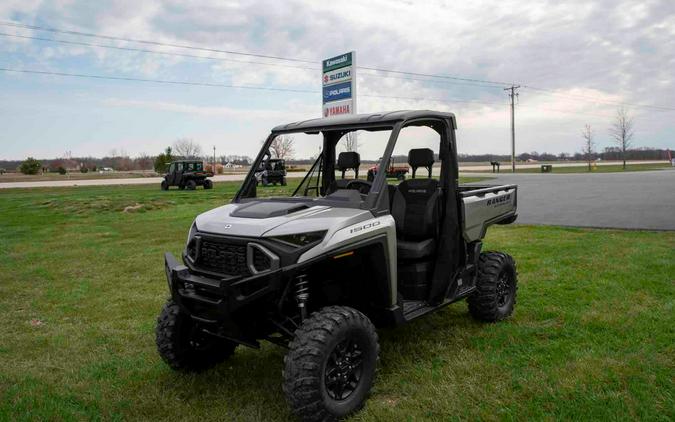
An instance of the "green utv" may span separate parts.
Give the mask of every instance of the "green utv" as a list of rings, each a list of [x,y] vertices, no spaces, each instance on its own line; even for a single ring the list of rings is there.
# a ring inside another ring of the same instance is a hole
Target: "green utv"
[[[516,186],[459,186],[454,114],[431,111],[402,111],[377,114],[340,116],[300,122],[274,127],[232,203],[198,215],[190,228],[187,243],[180,260],[166,252],[165,269],[171,296],[159,316],[156,329],[156,344],[163,360],[174,370],[201,371],[228,359],[240,345],[257,349],[262,339],[288,349],[284,361],[282,388],[292,411],[303,420],[336,420],[361,409],[374,382],[380,347],[375,327],[401,325],[465,298],[472,317],[492,323],[512,315],[516,301],[517,275],[514,259],[503,252],[482,252],[482,240],[489,225],[512,223],[516,218]],[[320,153],[298,187],[287,196],[263,197],[272,191],[257,188],[256,173],[270,156],[268,148],[277,136],[308,138],[314,143],[305,150]],[[379,168],[388,168],[392,155],[406,152],[413,177],[394,185],[388,184],[386,172],[377,172],[372,181],[357,178],[361,159],[359,152],[340,152],[344,138],[357,131],[364,154],[380,157]]]
[[[172,186],[176,186],[182,189],[195,190],[197,186],[203,186],[205,190],[213,188],[213,182],[207,178],[213,177],[213,173],[205,171],[202,160],[181,160],[172,162],[168,167],[167,171],[161,183],[161,190],[167,190]]]

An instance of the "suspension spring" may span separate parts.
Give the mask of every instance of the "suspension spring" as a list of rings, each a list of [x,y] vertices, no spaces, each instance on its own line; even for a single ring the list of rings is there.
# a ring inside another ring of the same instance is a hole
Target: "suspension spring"
[[[295,295],[298,306],[300,312],[301,320],[306,319],[307,315],[307,311],[306,304],[309,298],[309,283],[306,279],[306,274],[302,274],[297,277],[295,281]]]

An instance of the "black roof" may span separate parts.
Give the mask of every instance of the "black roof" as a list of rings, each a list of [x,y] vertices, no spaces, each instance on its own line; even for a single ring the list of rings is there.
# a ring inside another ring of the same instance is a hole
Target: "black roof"
[[[427,117],[432,118],[438,118],[450,120],[454,128],[456,128],[456,122],[454,113],[426,110],[403,110],[399,111],[366,114],[344,115],[306,120],[277,126],[272,129],[272,132],[307,131],[315,131],[340,127],[341,126],[348,126],[371,125],[376,126],[381,123],[383,126],[392,125],[398,122],[408,120]]]
[[[184,160],[174,160],[170,163],[202,163],[202,165],[204,161],[201,159],[196,159],[188,160],[182,159]]]

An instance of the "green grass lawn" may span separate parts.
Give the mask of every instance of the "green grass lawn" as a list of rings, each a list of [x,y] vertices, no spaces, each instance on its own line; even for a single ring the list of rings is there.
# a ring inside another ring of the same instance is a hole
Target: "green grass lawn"
[[[239,348],[231,360],[200,375],[175,374],[159,359],[154,346],[154,321],[167,295],[162,252],[180,253],[194,215],[230,200],[237,184],[219,182],[212,191],[160,191],[158,186],[118,186],[0,191],[0,420],[290,420],[280,385],[283,349],[265,343],[261,351]],[[479,419],[672,420],[675,416],[673,378],[675,374],[675,233],[516,226],[497,226],[489,230],[485,248],[504,250],[517,258],[520,283],[518,302],[513,318],[498,324],[481,324],[471,319],[463,302],[400,328],[381,330],[381,363],[374,391],[364,410],[353,419],[370,421]],[[122,212],[127,206],[143,205],[132,212]]]

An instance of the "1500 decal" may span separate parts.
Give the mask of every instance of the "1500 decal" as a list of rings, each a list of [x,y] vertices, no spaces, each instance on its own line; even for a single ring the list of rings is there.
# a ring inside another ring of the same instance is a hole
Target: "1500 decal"
[[[352,228],[350,231],[350,234],[353,233],[359,232],[367,229],[375,227],[380,225],[382,223],[379,221],[374,221],[364,225]]]

